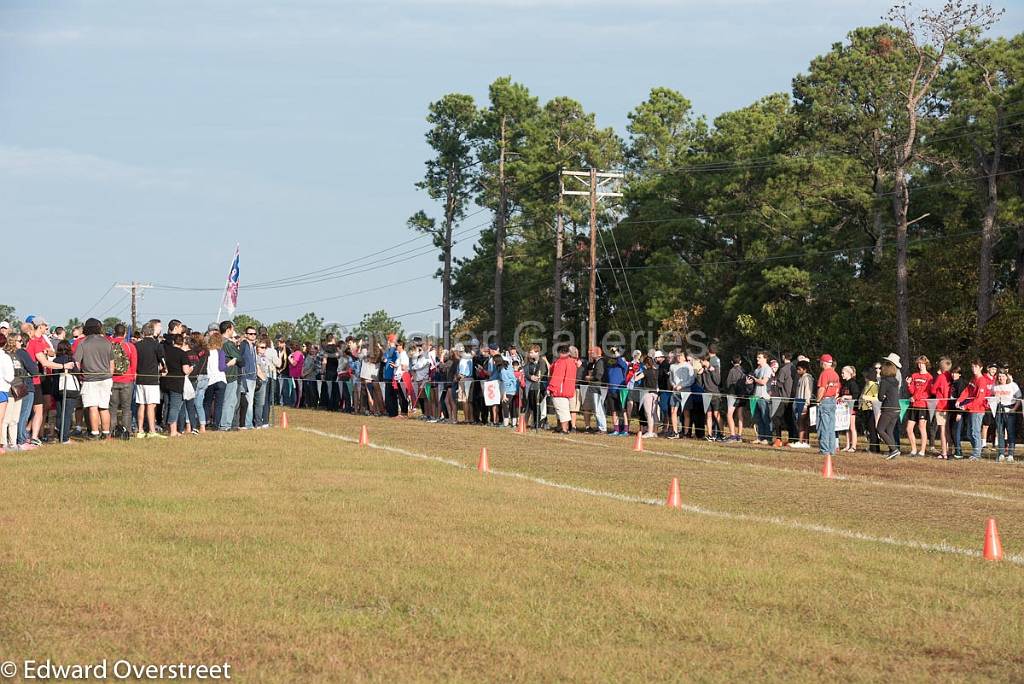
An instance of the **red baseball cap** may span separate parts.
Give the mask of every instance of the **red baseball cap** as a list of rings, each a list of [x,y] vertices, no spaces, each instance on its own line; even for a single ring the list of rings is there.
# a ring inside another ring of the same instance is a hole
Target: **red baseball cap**
[[[821,356],[820,359],[821,362],[829,363],[833,363],[833,357],[829,354],[826,353]]]

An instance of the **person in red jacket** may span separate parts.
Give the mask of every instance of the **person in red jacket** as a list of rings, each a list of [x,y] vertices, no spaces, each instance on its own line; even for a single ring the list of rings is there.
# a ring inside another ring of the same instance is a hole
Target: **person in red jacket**
[[[557,351],[558,357],[551,367],[548,388],[562,433],[568,433],[571,420],[570,401],[575,395],[576,375],[577,366],[574,359],[569,356],[569,350],[567,345],[560,345]]]
[[[930,362],[928,358],[922,355],[915,360],[917,371],[907,379],[907,388],[911,402],[907,417],[906,430],[911,448],[910,456],[925,455],[925,448],[927,444],[928,402],[932,395],[933,379],[930,373]],[[920,433],[920,451],[918,451],[915,435],[915,427]]]
[[[982,445],[981,425],[986,411],[988,407],[987,398],[992,395],[992,379],[983,373],[983,366],[981,360],[975,359],[971,364],[973,376],[968,385],[957,399],[956,405],[968,414],[970,422],[970,435],[973,451],[970,460],[977,460],[981,459]]]
[[[936,400],[935,419],[939,434],[940,452],[938,458],[947,460],[948,456],[949,437],[947,427],[948,410],[953,381],[951,371],[952,363],[949,357],[944,356],[939,358],[938,367],[938,373],[932,384],[932,393]]]

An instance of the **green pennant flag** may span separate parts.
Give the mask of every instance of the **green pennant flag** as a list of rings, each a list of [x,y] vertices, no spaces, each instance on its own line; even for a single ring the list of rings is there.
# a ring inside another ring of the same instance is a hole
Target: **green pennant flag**
[[[900,421],[902,422],[907,411],[911,403],[909,399],[899,399],[900,415]]]
[[[623,406],[626,404],[629,391],[628,388],[621,388],[620,391],[620,401]]]
[[[749,399],[749,409],[752,416],[755,414],[758,398],[755,396],[751,396]]]
[[[431,399],[431,387],[430,383],[426,383],[424,386],[424,390],[426,398],[429,400]]]

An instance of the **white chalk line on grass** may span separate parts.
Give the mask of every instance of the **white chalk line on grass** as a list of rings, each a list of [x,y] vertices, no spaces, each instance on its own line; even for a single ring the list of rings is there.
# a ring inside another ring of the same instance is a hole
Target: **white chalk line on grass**
[[[932,543],[872,535],[865,533],[822,525],[797,521],[775,516],[763,516],[714,510],[692,505],[683,504],[682,510],[699,515],[734,521],[757,523],[833,536],[851,540],[882,544],[890,546],[970,557],[981,557],[981,551],[956,546],[946,543]],[[517,479],[560,490],[623,502],[655,506],[664,506],[664,500],[641,497],[589,488],[550,480],[517,472],[492,469],[489,474],[497,476]],[[436,462],[464,470],[470,470],[471,466],[455,460],[394,447],[370,443],[369,448],[386,451],[422,460]],[[297,426],[296,430],[350,443],[358,443],[357,439],[348,436]],[[1024,554],[1004,554],[1004,560],[1017,565],[1024,565]]]
[[[848,481],[873,486],[951,495],[1010,503],[1021,503],[1020,500],[984,492],[939,487],[928,485],[882,481],[856,475],[836,475],[834,479]],[[645,453],[687,461],[715,465],[734,466],[820,478],[820,474],[813,471],[801,470],[748,462],[706,458],[649,449],[645,446]],[[566,437],[559,437],[560,440],[582,445],[616,450],[616,446]]]

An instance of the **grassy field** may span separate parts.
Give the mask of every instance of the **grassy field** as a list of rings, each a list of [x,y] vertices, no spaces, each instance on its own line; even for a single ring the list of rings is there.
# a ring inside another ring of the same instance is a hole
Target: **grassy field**
[[[172,440],[54,447],[0,458],[0,584],[0,660],[45,659],[71,664],[126,657],[137,662],[230,662],[234,679],[263,681],[381,679],[488,681],[493,679],[670,680],[690,679],[1021,680],[1024,676],[1024,609],[1024,466],[903,459],[891,464],[866,455],[840,455],[835,464],[841,480],[823,480],[817,454],[649,439],[646,454],[631,452],[632,439],[538,434],[288,411],[292,428]],[[977,558],[987,516],[997,518],[1008,560],[996,564]],[[661,507],[671,477],[680,477],[686,510]],[[474,468],[480,446],[488,446],[494,474],[479,474]],[[375,449],[352,443],[365,422]]]

